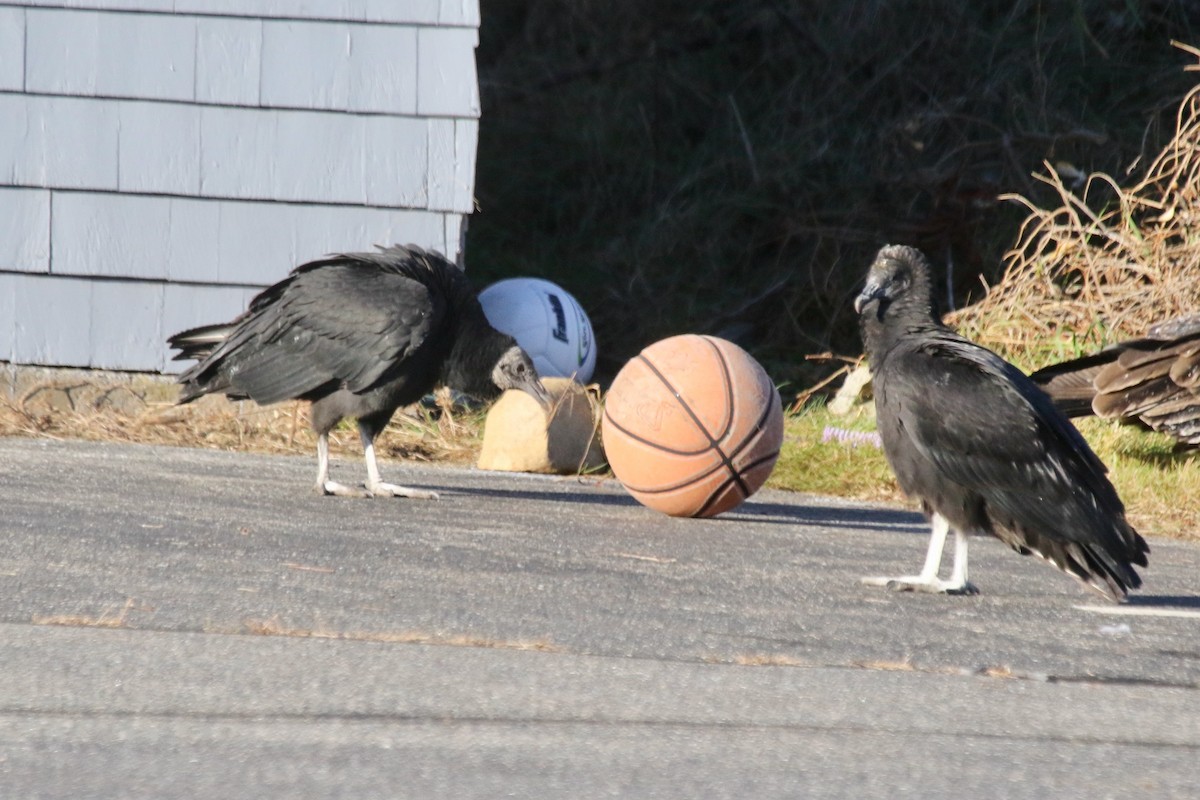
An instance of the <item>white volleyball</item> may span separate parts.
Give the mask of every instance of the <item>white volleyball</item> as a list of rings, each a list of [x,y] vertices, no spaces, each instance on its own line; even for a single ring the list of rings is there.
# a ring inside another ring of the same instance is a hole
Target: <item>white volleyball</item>
[[[567,377],[585,383],[592,377],[596,361],[596,347],[590,320],[573,296],[552,282],[537,278],[509,278],[492,284],[480,293],[479,298],[488,319],[495,328],[514,337],[531,358],[541,377]]]

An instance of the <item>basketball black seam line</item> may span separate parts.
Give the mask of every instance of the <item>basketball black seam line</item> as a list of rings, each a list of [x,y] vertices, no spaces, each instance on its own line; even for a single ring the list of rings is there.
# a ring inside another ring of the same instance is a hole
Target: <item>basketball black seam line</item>
[[[754,434],[762,432],[765,428],[765,423],[774,408],[774,406],[778,393],[772,385],[772,392],[767,406],[764,412],[755,425],[752,435],[747,436],[737,448],[731,454],[731,458],[735,457],[741,453],[755,438]],[[775,453],[776,457],[780,451],[776,449]]]
[[[723,354],[708,336],[700,336],[712,348],[718,359],[724,378],[724,384],[726,388],[726,396],[728,411],[727,418],[724,422],[720,434],[714,437],[714,441],[723,440],[731,433],[735,425],[736,418],[735,407],[735,399],[730,367]]]
[[[742,474],[744,474],[767,462],[777,459],[779,455],[779,451],[777,450],[758,459],[746,465],[742,470]]]
[[[604,414],[605,418],[619,431],[632,439],[672,455],[689,456],[693,456],[702,454],[711,448],[705,448],[698,450],[681,450],[670,448],[635,433],[619,423],[610,415],[606,407]]]
[[[692,485],[723,469],[725,465],[720,462],[714,463],[703,472],[689,476],[686,480],[681,481],[665,487],[658,487],[650,489],[642,488],[623,483],[627,489],[643,494],[652,495],[669,493]]]
[[[711,507],[715,501],[728,486],[735,481],[733,478],[729,478],[713,490],[706,501],[702,506],[693,516],[698,517],[702,516]],[[779,450],[764,456],[745,466],[741,471],[742,475],[752,470],[762,464],[772,461],[778,457]],[[744,502],[750,495],[744,493],[742,499]],[[745,488],[741,484],[739,488]]]
[[[710,508],[718,497],[735,479],[731,478],[725,481],[710,493],[709,497],[702,506],[693,516],[698,517],[703,516],[706,511]],[[764,456],[745,466],[740,473],[742,475],[760,465],[772,461],[778,457],[779,451],[777,450],[772,453]],[[742,501],[749,498],[749,494],[743,493]],[[744,489],[746,488],[743,483],[739,480],[739,487]]]
[[[735,399],[730,367],[719,347],[709,337],[702,337],[709,345],[717,356],[724,374],[729,412],[728,424],[722,434],[722,440],[733,430],[737,418],[735,404]],[[727,454],[724,449],[714,441],[713,446],[717,448],[730,474],[737,483],[744,499],[750,496],[751,492],[732,460],[739,450],[745,446],[751,437],[747,437],[746,441],[742,442],[733,453]]]
[[[709,497],[702,506],[693,516],[696,517],[701,517],[710,509],[715,502],[730,485],[735,483],[735,478],[731,476],[710,493]],[[740,480],[736,480],[740,489],[742,490],[742,502],[750,496],[746,491],[745,483]]]
[[[711,492],[708,498],[702,506],[693,516],[700,517],[711,507],[717,498],[735,480],[731,477],[722,483]],[[761,465],[776,460],[780,451],[776,450],[744,466],[738,475],[743,475]],[[743,501],[749,498],[750,494],[745,492],[746,487],[743,482],[739,480],[739,488],[743,489]],[[709,474],[719,468],[718,464]]]
[[[719,363],[725,379],[726,397],[728,408],[728,420],[723,423],[723,429],[720,438],[715,437],[710,433],[694,411],[666,376],[650,361],[641,354],[637,356],[655,376],[660,382],[677,400],[695,426],[710,443],[710,447],[719,449],[718,442],[729,433],[733,425],[733,389],[727,364],[717,351]],[[706,338],[706,343],[715,348]]]
[[[738,483],[743,495],[748,497],[750,492],[732,462],[730,457],[704,425],[694,411],[664,374],[648,359],[639,353],[638,357],[674,396],[700,432],[708,438],[712,449],[716,451],[729,473]],[[700,337],[716,354],[723,374],[729,411],[729,420],[722,434],[722,439],[733,426],[733,421],[736,417],[734,406],[733,387],[728,364],[718,347],[708,337]]]
[[[771,453],[764,455],[743,467],[739,472],[735,473],[735,477],[742,492],[742,501],[748,499],[751,494],[742,476],[762,464],[773,461],[778,458],[781,451],[777,449]],[[725,481],[712,491],[703,505],[693,516],[700,517],[708,510],[727,487],[733,482],[734,478]],[[764,428],[764,424],[772,412],[778,392],[772,391],[767,407],[755,426],[754,433],[760,433]],[[747,437],[731,456],[735,456],[745,449],[755,437],[752,435]]]
[[[645,488],[626,484],[627,489],[649,495],[663,494],[683,488],[699,481],[725,466],[724,462],[718,462],[704,472],[690,476],[685,480],[665,487]],[[638,436],[615,421],[605,409],[605,416],[613,426],[629,437],[662,451],[677,455],[699,455],[708,450],[686,452],[667,448],[661,445]],[[777,449],[746,465],[739,471],[743,475],[761,464],[778,458],[781,451]],[[758,425],[758,430],[762,430],[762,423],[769,416],[776,398],[772,397],[766,410]],[[747,437],[746,441],[735,451],[734,457],[748,446],[753,437]],[[727,486],[730,481],[725,481],[719,488]]]

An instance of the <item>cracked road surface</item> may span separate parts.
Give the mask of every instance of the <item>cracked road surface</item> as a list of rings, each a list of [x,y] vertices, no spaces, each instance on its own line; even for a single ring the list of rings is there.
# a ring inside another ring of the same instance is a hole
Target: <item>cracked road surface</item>
[[[441,501],[328,499],[310,494],[311,458],[0,438],[0,795],[16,798],[898,797],[1200,797],[1200,545],[1154,539],[1145,588],[1123,607],[1111,607],[1056,570],[985,538],[972,548],[972,576],[982,595],[955,598],[896,594],[858,584],[860,575],[903,572],[920,564],[928,533],[922,518],[906,510],[769,491],[716,520],[672,520],[638,506],[612,483],[387,463],[384,477],[441,493]]]

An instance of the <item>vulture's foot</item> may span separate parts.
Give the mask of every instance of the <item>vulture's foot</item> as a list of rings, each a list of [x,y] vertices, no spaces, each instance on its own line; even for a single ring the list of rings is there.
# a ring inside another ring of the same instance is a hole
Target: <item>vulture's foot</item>
[[[903,576],[899,577],[865,577],[861,579],[863,584],[875,586],[881,586],[893,591],[900,591],[955,595],[976,595],[980,592],[975,585],[969,582],[960,582],[941,580],[937,578],[927,578],[923,576]]]
[[[436,492],[411,488],[384,482],[367,485],[367,492],[369,496],[382,497],[401,497],[414,499],[438,500],[439,496]]]
[[[327,480],[314,486],[314,490],[317,494],[329,496],[329,495],[343,497],[368,498],[373,496],[370,492],[361,488],[348,486],[331,480]]]

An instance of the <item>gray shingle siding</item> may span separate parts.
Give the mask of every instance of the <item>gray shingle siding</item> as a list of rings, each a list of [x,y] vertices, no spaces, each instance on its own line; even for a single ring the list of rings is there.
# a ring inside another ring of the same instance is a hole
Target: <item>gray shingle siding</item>
[[[190,326],[232,317],[258,289],[281,278],[297,263],[329,252],[368,248],[372,243],[411,242],[458,257],[465,215],[472,211],[479,104],[474,56],[480,18],[476,0],[0,0],[0,359],[17,363],[152,371],[178,368],[166,359],[165,335]]]

